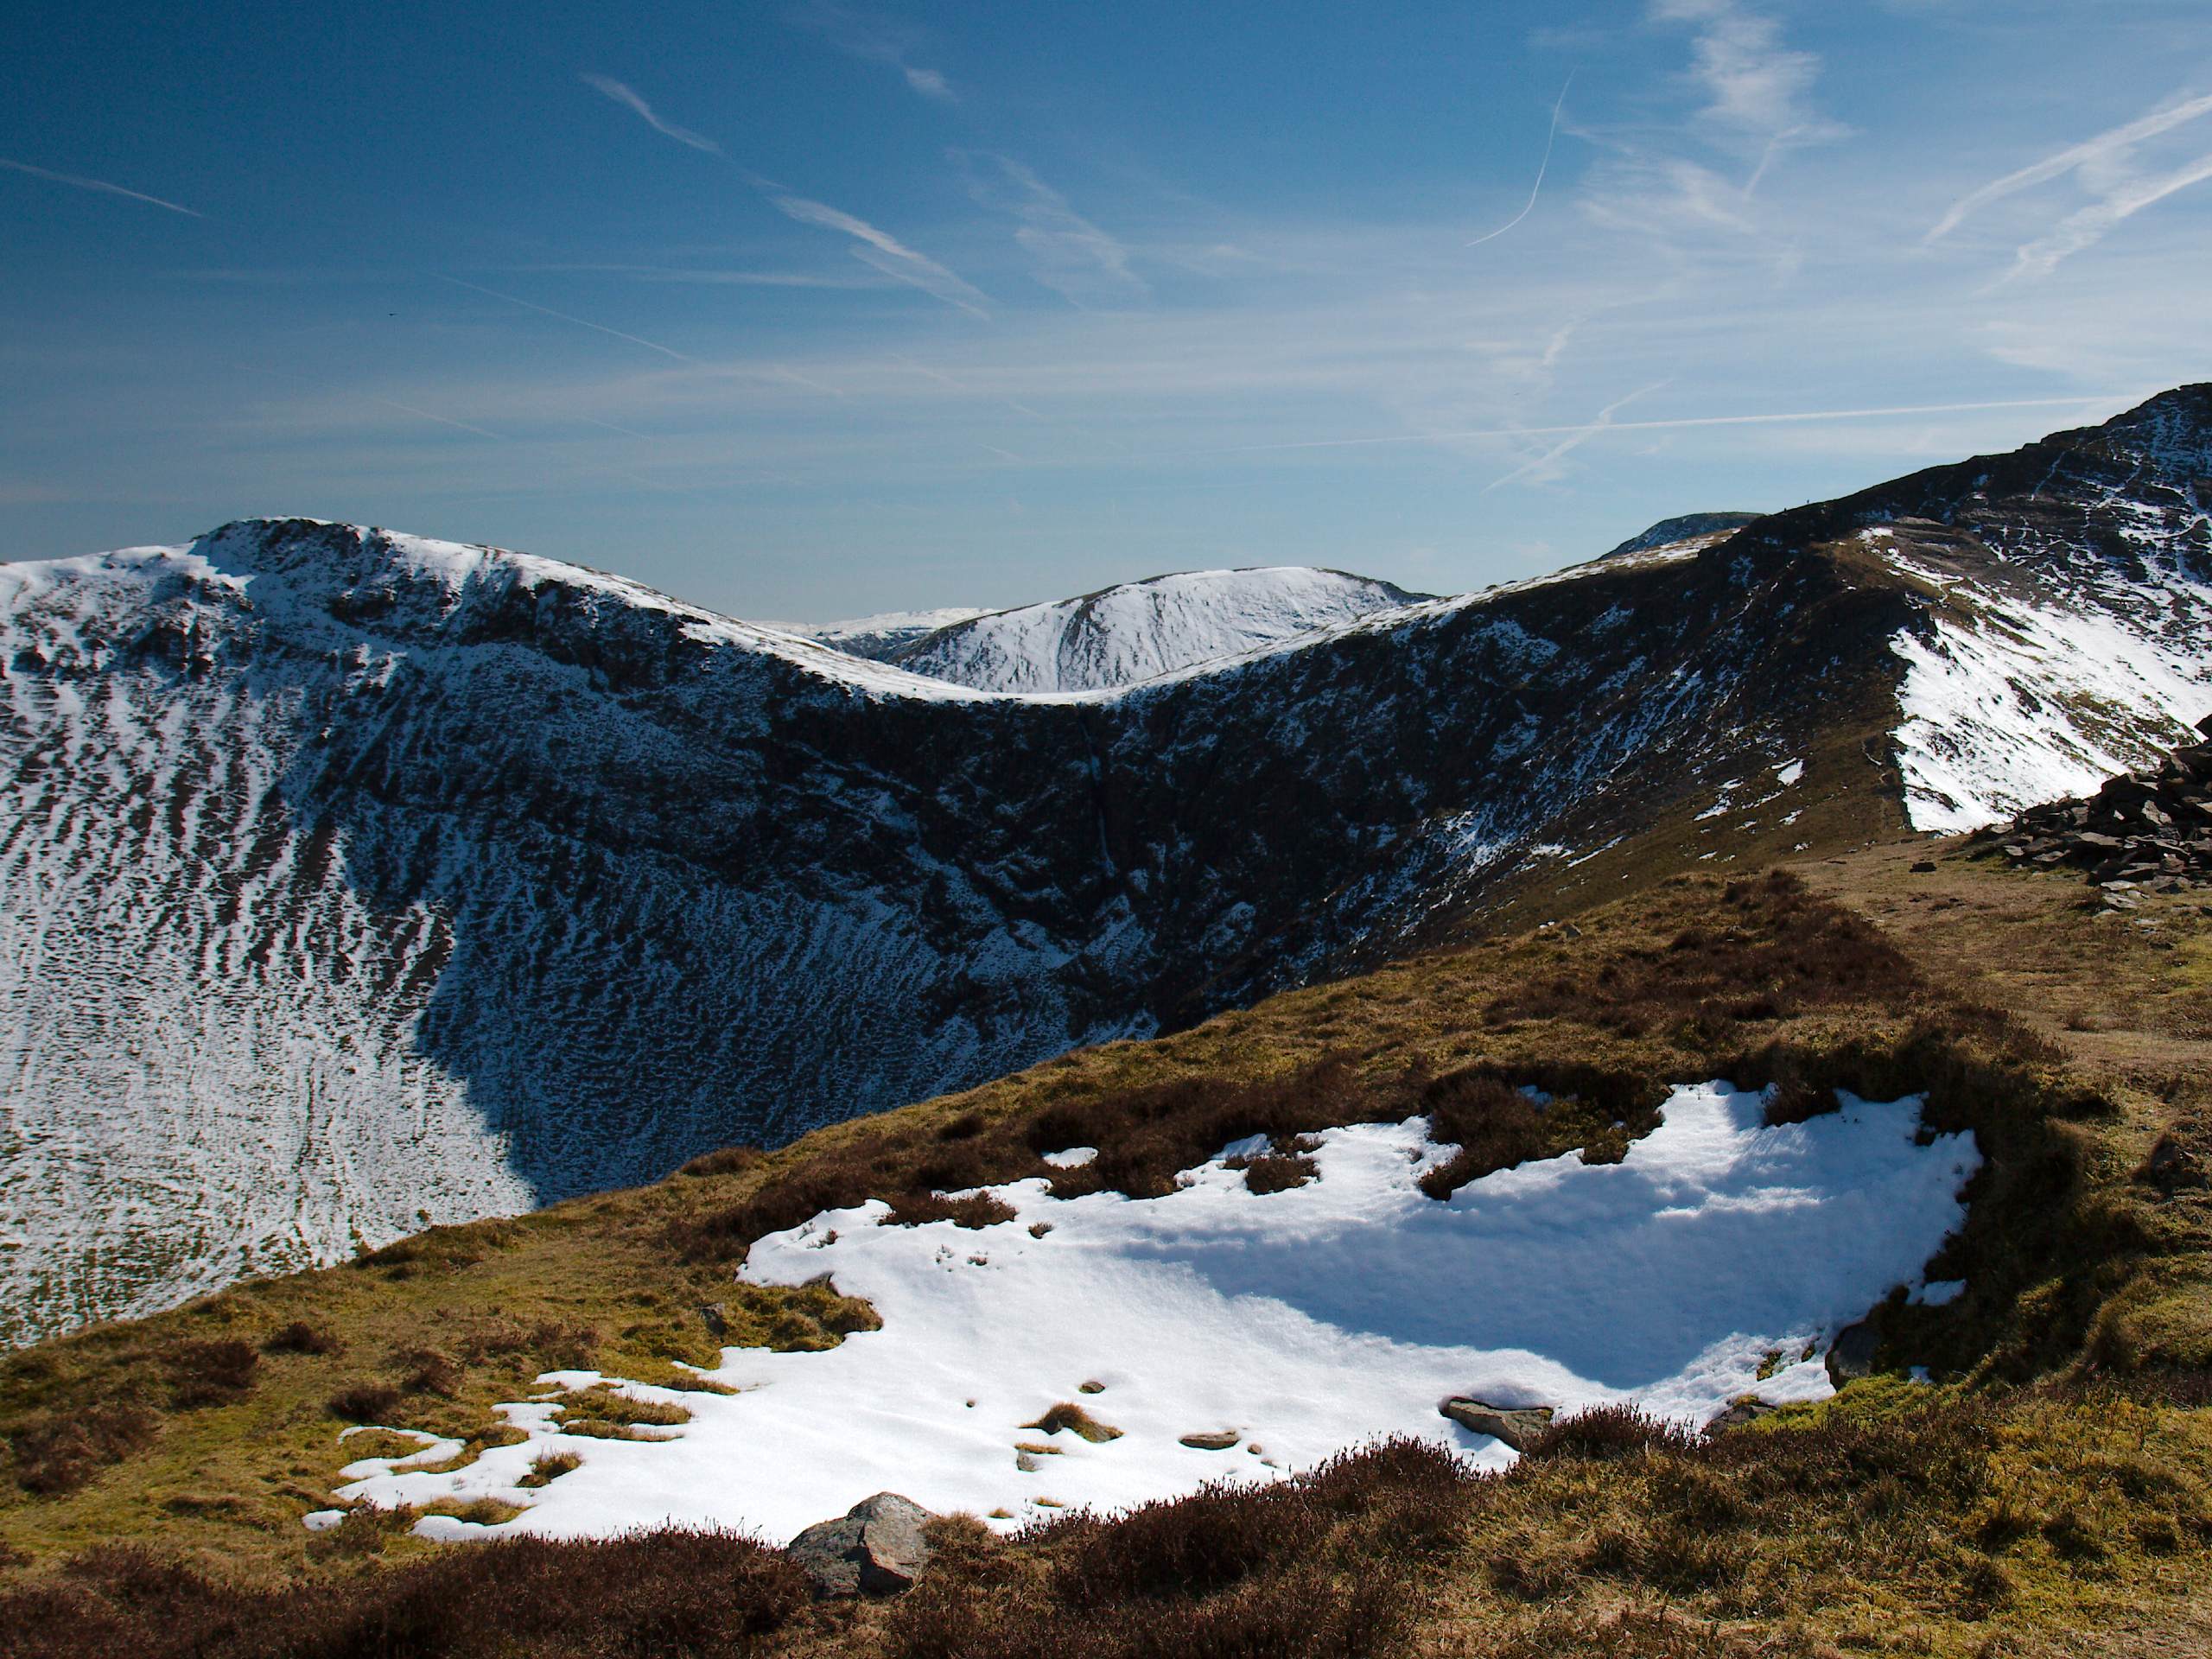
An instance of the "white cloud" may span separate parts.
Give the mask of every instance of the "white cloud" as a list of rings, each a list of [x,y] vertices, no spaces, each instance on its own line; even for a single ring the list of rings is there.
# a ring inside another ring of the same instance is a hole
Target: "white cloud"
[[[1591,170],[1582,193],[1582,210],[1594,223],[1644,236],[1674,263],[1676,278],[1700,257],[1739,265],[1748,252],[1777,276],[1793,273],[1801,257],[1794,238],[1776,229],[1781,216],[1758,200],[1757,193],[1783,154],[1845,137],[1848,130],[1819,112],[1811,98],[1821,63],[1818,54],[1786,47],[1777,22],[1732,0],[1652,0],[1646,16],[1656,24],[1688,26],[1693,32],[1688,82],[1701,100],[1672,143],[1633,129],[1625,134],[1580,133],[1609,152]]]
[[[1128,251],[1117,239],[1076,212],[1060,193],[1048,186],[1030,168],[1005,156],[956,151],[953,156],[966,169],[969,193],[979,204],[1020,220],[1014,239],[1034,260],[1036,279],[1079,307],[1109,307],[1149,296],[1148,285],[1129,268]]]
[[[895,68],[912,92],[937,102],[957,103],[959,99],[943,73],[912,61],[912,54],[924,45],[925,36],[918,29],[883,15],[857,11],[829,0],[808,0],[789,14],[792,24],[823,34],[835,47],[854,58]]]
[[[2111,171],[2137,144],[2212,112],[2212,96],[2169,99],[2145,115],[2083,142],[2063,149],[2028,166],[1985,185],[1958,200],[1925,235],[1924,241],[1931,244],[1944,238],[1971,215],[2004,198],[2077,171],[2113,184]]]
[[[608,98],[630,108],[653,129],[677,142],[709,154],[721,155],[721,147],[712,139],[662,119],[642,97],[625,83],[607,77],[586,72],[579,79]]]
[[[2012,276],[2047,274],[2065,259],[2093,245],[2124,220],[2181,191],[2212,177],[2212,154],[2197,158],[2174,171],[2152,178],[2132,178],[2114,183],[2101,200],[2067,217],[2044,236],[2018,249]]]
[[[1924,235],[1923,245],[1932,245],[1946,238],[1968,219],[2014,195],[2069,177],[2091,199],[2018,247],[2014,264],[2005,279],[2046,276],[2068,258],[2093,246],[2128,218],[2212,176],[2212,155],[2202,156],[2152,173],[2136,162],[2139,146],[2212,113],[2212,96],[2171,98],[2138,118],[2055,152],[1960,197]]]
[[[1779,24],[1730,0],[1655,0],[1650,14],[1656,22],[1688,23],[1694,28],[1693,78],[1701,86],[1708,100],[1701,117],[1721,126],[1766,139],[1786,136],[1802,142],[1840,135],[1841,129],[1816,114],[1808,99],[1821,64],[1816,54],[1783,48]]]
[[[898,241],[894,237],[864,220],[823,203],[788,194],[771,194],[769,199],[779,210],[799,222],[841,232],[855,239],[854,255],[886,275],[928,293],[948,304],[981,318],[989,318],[988,297],[944,266]]]

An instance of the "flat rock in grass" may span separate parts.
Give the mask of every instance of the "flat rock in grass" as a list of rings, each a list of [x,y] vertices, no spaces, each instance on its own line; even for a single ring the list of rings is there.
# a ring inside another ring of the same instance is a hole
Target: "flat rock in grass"
[[[923,1532],[931,1513],[901,1494],[883,1492],[864,1500],[839,1518],[811,1525],[792,1539],[785,1552],[813,1582],[817,1597],[889,1596],[908,1590],[926,1567],[931,1553]]]
[[[1517,1452],[1524,1450],[1550,1426],[1555,1409],[1548,1406],[1504,1408],[1467,1397],[1452,1397],[1443,1402],[1438,1409],[1442,1415],[1475,1433],[1493,1437]]]

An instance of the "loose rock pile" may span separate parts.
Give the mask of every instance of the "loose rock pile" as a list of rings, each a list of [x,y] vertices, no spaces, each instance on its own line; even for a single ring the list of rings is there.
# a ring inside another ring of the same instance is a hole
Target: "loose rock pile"
[[[2093,798],[2054,803],[2029,809],[2008,823],[1980,832],[1980,839],[1996,841],[2013,865],[2031,868],[2082,868],[2116,907],[2131,908],[2133,892],[2174,893],[2212,885],[2212,741],[2177,747],[2159,767],[2123,774],[2108,780]],[[2212,740],[2212,716],[2196,728]]]

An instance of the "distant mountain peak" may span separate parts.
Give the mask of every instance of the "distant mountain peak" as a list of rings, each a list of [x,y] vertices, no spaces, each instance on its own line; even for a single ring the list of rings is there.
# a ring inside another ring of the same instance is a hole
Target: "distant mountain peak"
[[[1092,691],[1126,685],[1274,645],[1310,632],[1430,598],[1381,581],[1324,567],[1279,566],[1183,572],[1120,583],[1071,599],[1018,607],[960,620],[882,653],[884,659],[912,671],[979,690],[1028,692]]]
[[[1757,520],[1762,514],[1747,512],[1725,511],[1688,514],[1662,519],[1609,550],[1603,557],[1610,558],[1651,551],[1664,548],[1679,548],[1694,542],[1705,545]]]

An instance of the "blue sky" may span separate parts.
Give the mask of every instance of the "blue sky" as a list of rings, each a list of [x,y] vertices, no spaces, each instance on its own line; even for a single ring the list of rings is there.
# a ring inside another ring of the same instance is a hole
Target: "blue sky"
[[[1020,603],[1168,569],[1281,562],[1329,563],[1442,592],[1522,576],[1590,556],[1662,515],[1788,505],[2104,416],[2165,385],[2212,376],[2212,39],[2202,0],[1640,0],[1607,5],[985,1],[874,10],[806,0],[776,3],[132,6],[16,0],[0,162],[0,557],[39,557],[188,537],[235,516],[289,512],[502,543],[612,569],[737,614],[813,620],[905,606]]]

